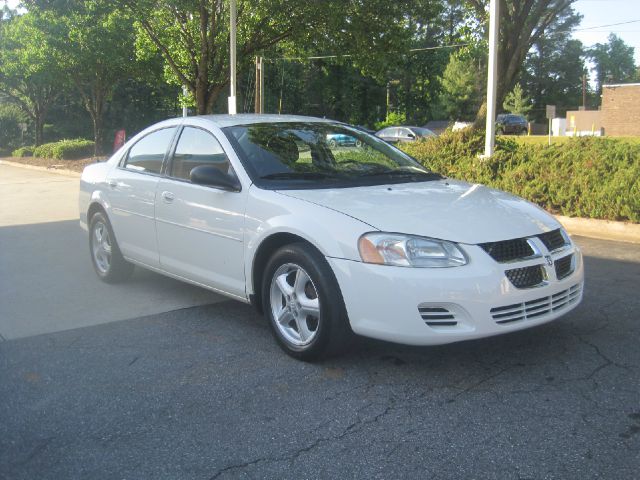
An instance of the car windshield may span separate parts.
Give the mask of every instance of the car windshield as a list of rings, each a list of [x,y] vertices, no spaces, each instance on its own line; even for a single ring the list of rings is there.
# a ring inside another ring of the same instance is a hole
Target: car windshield
[[[306,188],[325,188],[329,186],[351,186],[373,184],[424,181],[442,178],[441,176],[429,171],[408,155],[378,138],[354,127],[330,122],[285,122],[281,123],[262,123],[227,127],[222,129],[234,146],[253,181],[260,186],[268,186],[278,182],[277,188],[294,185]]]
[[[423,137],[435,136],[435,134],[430,130],[425,128],[419,127],[412,127],[412,129],[418,136]]]

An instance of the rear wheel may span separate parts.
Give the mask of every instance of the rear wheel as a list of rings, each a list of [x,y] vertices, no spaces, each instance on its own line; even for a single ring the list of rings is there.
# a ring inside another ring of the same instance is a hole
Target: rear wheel
[[[95,271],[99,278],[108,283],[114,283],[126,280],[131,276],[134,266],[125,260],[121,253],[114,236],[112,228],[108,219],[105,214],[101,212],[97,212],[91,217],[89,229],[89,243],[92,262]]]
[[[351,343],[353,335],[349,325],[344,303],[333,272],[323,256],[311,246],[303,243],[296,243],[281,248],[273,256],[266,267],[262,288],[263,307],[268,319],[273,333],[280,346],[290,355],[298,359],[310,361],[343,352]]]

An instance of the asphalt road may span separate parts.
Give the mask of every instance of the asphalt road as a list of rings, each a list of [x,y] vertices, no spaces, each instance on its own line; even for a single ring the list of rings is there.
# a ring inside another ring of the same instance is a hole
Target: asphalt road
[[[121,320],[198,305],[209,304],[225,300],[221,296],[138,268],[131,282],[123,285],[106,285],[97,279],[90,262],[87,236],[78,225],[78,197],[79,179],[75,177],[8,166],[0,164],[0,288],[0,338],[10,339]]]
[[[362,339],[348,355],[318,364],[299,363],[283,354],[273,341],[264,321],[248,306],[216,297],[206,305],[200,290],[176,294],[181,285],[144,273],[115,291],[82,275],[82,283],[73,278],[89,267],[86,248],[71,241],[78,226],[67,220],[32,227],[0,226],[0,330],[22,332],[0,344],[0,479],[84,478],[97,479],[330,478],[377,478],[638,479],[640,462],[640,246],[576,238],[586,253],[587,280],[583,305],[562,319],[538,328],[483,340],[430,348],[407,347]],[[125,320],[110,321],[109,313],[123,314],[120,304],[143,302],[162,289],[176,296],[160,314],[150,301]],[[65,323],[47,328],[46,313],[66,308],[81,329]],[[37,281],[38,289],[53,281],[60,302],[49,306],[52,297],[21,292]],[[13,325],[24,321],[23,311],[29,311],[36,329],[53,332],[34,335]],[[63,239],[52,255],[47,254],[48,228]],[[32,257],[22,270],[10,259]],[[75,294],[80,290],[96,291],[87,301]],[[14,284],[21,286],[9,296],[4,290]],[[188,306],[190,294],[203,303]],[[112,299],[96,308],[102,294]],[[56,277],[41,273],[53,269]]]

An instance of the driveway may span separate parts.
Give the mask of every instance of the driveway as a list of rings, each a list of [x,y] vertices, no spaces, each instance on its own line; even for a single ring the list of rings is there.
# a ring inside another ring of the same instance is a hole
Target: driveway
[[[587,279],[584,303],[561,320],[533,329],[489,339],[429,348],[407,347],[363,339],[345,356],[314,365],[291,360],[277,348],[264,321],[249,307],[140,271],[132,281],[113,289],[93,279],[84,238],[73,219],[56,222],[0,227],[2,285],[0,303],[1,327],[12,339],[0,343],[0,479],[114,478],[159,479],[268,478],[314,479],[338,478],[637,479],[640,468],[640,246],[582,238],[575,239],[584,248]],[[153,303],[165,300],[164,312]]]
[[[199,305],[215,303],[223,300],[222,296],[138,268],[131,282],[124,285],[106,285],[97,279],[90,262],[87,236],[79,227],[78,202],[79,178],[0,164],[0,197],[3,203],[0,212],[0,338],[10,339],[115,321]]]

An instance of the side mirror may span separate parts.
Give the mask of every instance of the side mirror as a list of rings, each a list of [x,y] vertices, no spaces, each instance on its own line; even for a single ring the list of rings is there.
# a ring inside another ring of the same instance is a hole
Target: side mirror
[[[407,138],[415,139],[416,137],[416,135],[414,133],[410,132],[409,132],[407,136],[409,137]]]
[[[219,169],[210,165],[201,165],[192,169],[190,173],[190,179],[193,184],[209,186],[229,191],[240,191],[241,187],[237,179],[223,172]]]

